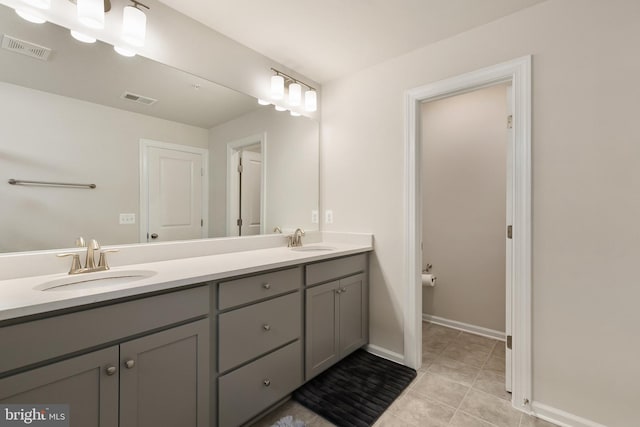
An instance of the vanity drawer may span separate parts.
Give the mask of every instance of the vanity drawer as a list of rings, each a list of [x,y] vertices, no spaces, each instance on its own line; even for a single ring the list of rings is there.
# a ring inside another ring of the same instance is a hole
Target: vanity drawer
[[[356,255],[312,264],[306,266],[306,286],[310,285],[322,283],[362,272],[366,271],[367,267],[367,254]]]
[[[218,315],[219,331],[219,372],[224,372],[240,364],[267,352],[301,336],[301,326],[302,320],[300,291],[284,296]]]
[[[120,340],[134,335],[161,328],[197,317],[209,315],[209,286],[202,286],[194,288],[119,303],[115,300],[113,305],[109,305],[4,327],[0,327],[0,342],[2,347],[12,351],[2,351],[0,359],[0,374],[33,364]]]
[[[219,378],[219,427],[238,426],[286,396],[302,384],[302,355],[300,341],[296,341],[270,354]]]
[[[247,277],[226,282],[219,283],[218,287],[219,291],[218,300],[219,309],[222,310],[270,297],[276,296],[280,294],[295,290],[300,288],[302,279],[300,267]]]

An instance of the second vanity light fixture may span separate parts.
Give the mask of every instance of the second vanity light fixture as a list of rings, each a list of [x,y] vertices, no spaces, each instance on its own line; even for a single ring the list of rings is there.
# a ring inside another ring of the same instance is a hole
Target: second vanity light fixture
[[[121,38],[124,43],[114,45],[114,50],[122,55],[131,57],[136,55],[135,48],[144,46],[146,34],[146,24],[147,18],[142,8],[150,8],[137,0],[131,0],[132,5],[126,6],[123,11]],[[76,5],[77,20],[83,25],[94,30],[103,30],[105,26],[105,13],[111,11],[111,0],[68,0]],[[22,0],[27,8],[16,8],[16,13],[27,21],[35,23],[43,23],[47,22],[41,11],[51,9],[51,0]],[[69,30],[73,38],[84,43],[96,43],[96,38],[76,29]]]
[[[286,89],[288,89],[287,101],[290,106],[295,107],[301,106],[302,102],[302,86],[306,87],[304,94],[304,107],[306,111],[313,112],[317,110],[317,92],[313,87],[274,68],[270,69],[276,74],[271,77],[271,98],[277,101],[284,100]],[[275,105],[277,111],[286,111],[287,109],[281,106]],[[257,101],[262,105],[269,105],[271,102],[264,100]],[[292,116],[300,116],[300,112],[290,111]]]

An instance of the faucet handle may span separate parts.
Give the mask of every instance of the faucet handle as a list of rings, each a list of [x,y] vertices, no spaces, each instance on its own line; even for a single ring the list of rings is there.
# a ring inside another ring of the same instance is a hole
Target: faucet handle
[[[106,254],[109,253],[119,252],[119,249],[108,249],[106,250],[102,250],[100,253],[98,264],[98,268],[104,268],[106,271],[110,268],[107,261]]]
[[[83,237],[81,236],[80,236],[76,239],[75,243],[76,247],[80,247],[83,248],[87,246],[85,241]]]
[[[69,257],[69,256],[73,257],[71,267],[68,274],[75,274],[81,270],[82,268],[79,257],[79,253],[63,253],[61,254],[57,254],[57,257],[61,258],[64,257]]]

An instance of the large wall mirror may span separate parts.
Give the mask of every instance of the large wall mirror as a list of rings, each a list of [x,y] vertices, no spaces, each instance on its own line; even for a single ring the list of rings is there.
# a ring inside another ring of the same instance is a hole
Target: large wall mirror
[[[3,40],[0,63],[0,253],[71,247],[76,237],[95,238],[105,245],[250,235],[302,227],[310,231],[317,228],[318,188],[319,125],[313,120],[276,111],[270,106],[259,106],[256,99],[220,85],[142,57],[122,58],[107,43],[83,44],[70,37],[68,30],[50,23],[35,25],[23,21],[7,6],[0,6],[0,29]],[[50,49],[31,48],[29,43]]]

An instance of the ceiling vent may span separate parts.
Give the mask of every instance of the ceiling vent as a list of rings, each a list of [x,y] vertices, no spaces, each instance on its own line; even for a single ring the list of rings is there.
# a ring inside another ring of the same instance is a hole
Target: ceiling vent
[[[124,99],[135,102],[145,105],[151,105],[157,102],[159,100],[128,92],[126,92],[122,94],[121,98]]]
[[[7,50],[25,55],[34,58],[45,61],[49,59],[52,49],[22,40],[4,34],[2,41],[2,48]]]

